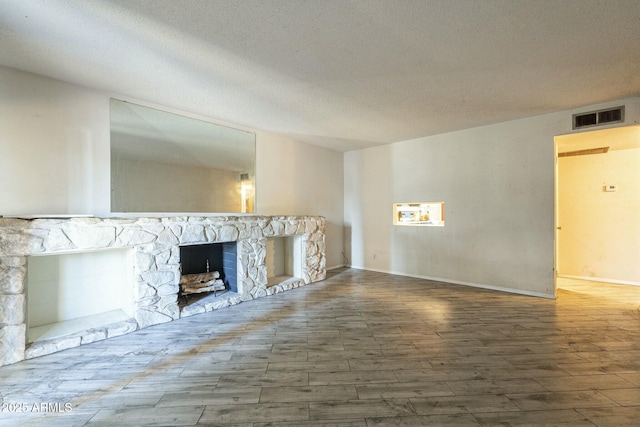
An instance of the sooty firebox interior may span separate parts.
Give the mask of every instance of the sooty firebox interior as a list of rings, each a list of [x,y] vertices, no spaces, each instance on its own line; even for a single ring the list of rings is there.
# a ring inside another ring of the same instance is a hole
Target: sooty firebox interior
[[[236,242],[224,242],[220,243],[215,243],[195,245],[180,246],[180,256],[181,274],[183,279],[187,275],[193,275],[214,272],[219,272],[219,277],[224,283],[226,288],[233,292],[237,292],[237,246]]]

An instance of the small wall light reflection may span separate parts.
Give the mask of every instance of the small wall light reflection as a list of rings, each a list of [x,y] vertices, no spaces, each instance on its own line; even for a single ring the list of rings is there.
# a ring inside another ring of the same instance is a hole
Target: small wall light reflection
[[[253,202],[254,204],[254,188],[252,180],[249,178],[249,174],[241,174],[241,204],[241,213],[252,213],[254,209]]]

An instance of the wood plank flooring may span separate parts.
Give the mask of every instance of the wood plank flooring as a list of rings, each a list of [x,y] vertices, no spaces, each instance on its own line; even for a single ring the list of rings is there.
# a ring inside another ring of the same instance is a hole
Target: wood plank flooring
[[[130,334],[0,368],[0,426],[193,426],[335,426],[348,427],[446,425],[458,426],[533,425],[617,426],[640,425],[640,287],[586,284],[575,281],[563,281],[556,301],[352,269],[331,271],[328,280],[261,299],[149,328]]]

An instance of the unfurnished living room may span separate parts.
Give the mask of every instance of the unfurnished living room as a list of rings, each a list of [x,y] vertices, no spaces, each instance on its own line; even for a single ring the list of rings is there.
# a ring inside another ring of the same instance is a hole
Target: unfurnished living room
[[[0,0],[0,426],[471,426],[634,426],[640,416],[640,1],[627,0]]]

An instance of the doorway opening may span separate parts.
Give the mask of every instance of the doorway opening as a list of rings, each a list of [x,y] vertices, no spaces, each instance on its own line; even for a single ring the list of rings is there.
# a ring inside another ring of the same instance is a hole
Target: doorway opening
[[[570,281],[581,281],[596,287],[600,283],[640,286],[640,265],[637,261],[640,250],[640,241],[637,237],[640,233],[640,126],[636,125],[558,136],[554,137],[555,149],[555,198],[554,202],[555,230],[555,254],[554,261],[556,294],[559,286]]]

